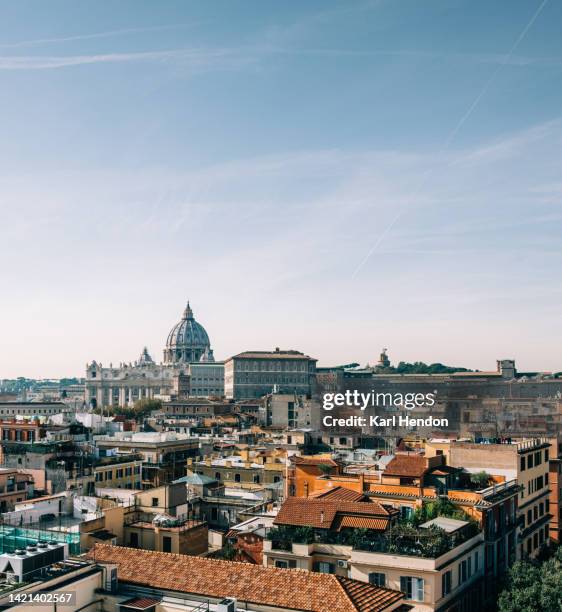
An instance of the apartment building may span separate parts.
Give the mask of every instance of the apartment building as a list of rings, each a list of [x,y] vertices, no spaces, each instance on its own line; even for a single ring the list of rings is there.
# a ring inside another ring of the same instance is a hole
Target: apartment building
[[[521,558],[525,556],[536,557],[542,547],[549,542],[551,513],[550,514],[549,457],[550,442],[543,438],[517,440],[506,439],[502,441],[482,440],[476,443],[452,441],[450,448],[450,463],[454,466],[461,466],[470,473],[485,472],[503,476],[506,481],[515,479],[520,487],[516,511],[518,530],[518,540],[517,557]],[[491,555],[496,555],[496,564],[502,565],[506,562],[501,549],[494,551],[489,545],[486,550],[487,564]],[[505,513],[502,522],[510,520]]]
[[[181,520],[168,520],[157,521],[152,517],[136,512],[126,517],[126,522],[124,526],[124,542],[126,546],[139,549],[160,552],[190,555],[204,554],[208,549],[208,530],[206,522],[191,519]]]
[[[25,501],[32,494],[34,482],[33,477],[29,474],[16,469],[4,468],[0,468],[0,512],[4,513],[13,510],[15,504]]]
[[[405,601],[419,611],[458,610],[462,606],[475,606],[483,597],[482,579],[484,572],[484,538],[477,526],[469,522],[440,517],[421,525],[418,530],[401,526],[395,522],[399,513],[375,501],[365,501],[365,496],[349,490],[338,488],[308,499],[290,498],[284,503],[263,545],[263,563],[267,566],[302,569],[352,578],[382,587],[400,590],[405,594]]]
[[[102,461],[93,467],[95,487],[103,496],[103,488],[141,489],[142,485],[142,469],[143,463],[140,455],[136,455],[137,458],[128,461],[119,457],[115,457],[115,463],[109,462],[105,463]]]
[[[242,450],[239,455],[232,455],[225,457],[207,458],[202,461],[187,463],[188,472],[205,476],[222,483],[226,486],[248,489],[259,489],[266,485],[270,485],[282,482],[287,468],[284,454],[266,456]]]
[[[267,426],[280,427],[287,429],[308,428],[316,430],[320,429],[321,421],[321,406],[318,399],[310,399],[303,395],[297,395],[294,393],[270,393],[263,398],[263,410],[260,414],[262,424]]]
[[[95,442],[101,456],[121,453],[142,455],[142,467],[141,482],[142,488],[153,488],[172,481],[185,475],[185,465],[188,458],[196,456],[199,451],[199,441],[186,435],[169,432],[154,433],[120,432],[113,436],[97,436]]]
[[[0,420],[0,440],[3,442],[27,442],[32,443],[45,438],[47,428],[44,423],[40,423],[39,419],[16,420],[15,418],[8,420]]]

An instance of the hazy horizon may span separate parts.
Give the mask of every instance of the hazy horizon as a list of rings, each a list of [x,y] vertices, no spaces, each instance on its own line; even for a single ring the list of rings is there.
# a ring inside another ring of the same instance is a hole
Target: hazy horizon
[[[0,254],[3,263],[0,329],[0,378],[83,376],[86,362],[134,362],[145,345],[159,362],[167,335],[190,299],[196,319],[206,328],[217,360],[247,350],[298,349],[318,359],[319,365],[375,362],[385,346],[393,363],[417,360],[483,370],[495,370],[496,359],[514,358],[520,371],[560,371],[562,268],[562,39],[559,35],[562,4],[549,2],[389,1],[382,0],[279,2],[236,0],[202,3],[133,1],[86,3],[32,0],[0,6],[0,111],[4,120],[0,145]]]

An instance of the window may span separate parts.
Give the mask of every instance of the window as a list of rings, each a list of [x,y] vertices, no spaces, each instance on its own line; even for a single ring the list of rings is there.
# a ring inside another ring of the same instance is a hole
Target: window
[[[479,568],[479,555],[478,551],[476,551],[474,557],[474,569],[475,573],[477,573]]]
[[[220,472],[216,472],[214,476],[215,480],[220,481],[221,479],[221,474]]]
[[[241,481],[241,477],[239,473],[236,473],[234,478],[235,482],[239,482]]]
[[[400,590],[405,593],[405,598],[410,600],[419,601],[424,601],[424,580],[420,578],[407,576],[400,576]]]
[[[442,574],[442,596],[446,596],[447,595],[451,592],[452,578],[452,573],[450,570]]]
[[[138,548],[139,543],[138,540],[138,533],[134,532],[133,531],[130,535],[130,539],[129,546],[133,548]]]
[[[316,571],[320,573],[324,573],[329,574],[334,573],[334,565],[331,563],[323,561],[314,564],[314,571]]]
[[[255,474],[253,477],[253,481],[255,484],[259,484],[260,482],[260,476],[259,474]]]
[[[400,517],[403,519],[408,519],[412,516],[413,512],[413,509],[409,506],[400,506]]]
[[[162,548],[163,552],[172,552],[172,541],[171,537],[167,536],[164,536],[163,539],[162,544]]]
[[[533,466],[533,456],[531,453],[527,458],[527,466],[528,468],[532,468]]]
[[[152,507],[158,507],[159,503],[159,499],[157,497],[153,497],[152,500]]]
[[[520,471],[525,471],[525,459],[526,458],[522,457],[520,459]]]
[[[468,561],[464,560],[458,565],[458,573],[459,577],[458,584],[460,585],[464,583],[468,578],[468,571],[467,562]]]
[[[384,573],[376,572],[370,572],[368,576],[369,583],[376,586],[381,587],[386,587],[386,576]]]

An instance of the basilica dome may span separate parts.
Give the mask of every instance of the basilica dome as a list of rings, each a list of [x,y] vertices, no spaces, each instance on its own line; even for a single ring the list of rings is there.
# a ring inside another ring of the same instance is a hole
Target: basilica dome
[[[169,334],[166,343],[166,347],[164,351],[164,359],[165,363],[188,363],[200,361],[203,355],[207,355],[210,351],[210,343],[208,335],[203,326],[194,319],[192,310],[188,302],[181,319],[172,329]]]

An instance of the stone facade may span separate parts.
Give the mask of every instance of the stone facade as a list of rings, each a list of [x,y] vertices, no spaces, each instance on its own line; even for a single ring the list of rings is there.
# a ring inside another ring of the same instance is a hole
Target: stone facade
[[[168,335],[164,352],[164,363],[155,363],[145,346],[138,360],[133,363],[121,363],[115,367],[111,363],[108,368],[95,361],[86,365],[85,403],[91,407],[132,406],[137,400],[159,398],[168,399],[172,396],[185,395],[205,395],[222,396],[224,392],[224,364],[215,362],[207,331],[194,319],[192,309],[188,303],[179,322],[174,326]]]
[[[225,361],[225,394],[227,398],[242,399],[259,398],[272,392],[293,393],[310,397],[314,389],[316,370],[316,360],[298,351],[293,350],[283,351],[278,348],[273,351],[250,351],[238,354]]]

